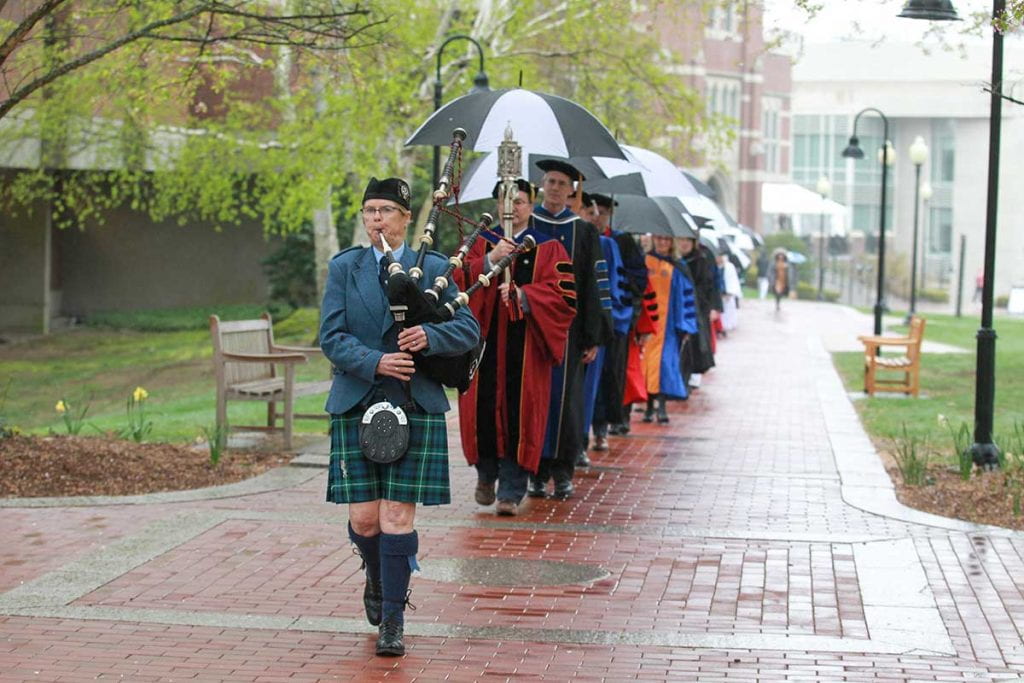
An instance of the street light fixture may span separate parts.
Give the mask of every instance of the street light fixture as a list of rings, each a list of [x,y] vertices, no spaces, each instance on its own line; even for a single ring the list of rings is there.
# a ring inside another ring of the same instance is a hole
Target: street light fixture
[[[996,240],[1003,75],[1003,34],[994,24],[1005,12],[1005,0],[993,0],[993,42],[991,76],[988,175],[981,325],[977,333],[977,350],[974,443],[968,448],[974,463],[981,467],[990,469],[998,466],[999,451],[992,438],[995,386],[995,351],[996,333],[992,327]],[[959,19],[950,0],[908,0],[900,16],[917,19],[940,20]]]
[[[443,87],[441,76],[442,56],[445,48],[451,43],[458,40],[466,40],[470,42],[476,47],[479,57],[479,71],[474,78],[471,93],[490,91],[489,80],[484,69],[484,55],[480,42],[468,35],[459,34],[448,37],[440,46],[436,56],[436,65],[434,89],[434,112],[441,108],[442,102]],[[433,152],[432,181],[432,189],[436,188],[438,183],[440,170],[440,146],[435,146]]]
[[[926,289],[928,285],[926,272],[927,272],[928,255],[930,252],[930,222],[929,203],[933,195],[933,188],[927,180],[920,185],[919,191],[921,199],[923,203],[922,238],[921,271],[920,285],[922,289]]]
[[[853,133],[850,138],[848,146],[842,153],[843,158],[864,159],[864,150],[860,146],[856,132],[859,119],[864,113],[872,112],[880,116],[883,122],[883,143],[881,147],[881,160],[882,172],[879,229],[876,301],[874,308],[874,334],[879,336],[882,332],[882,317],[885,307],[884,280],[885,260],[885,239],[887,184],[889,161],[889,156],[891,149],[889,142],[889,126],[887,117],[877,108],[869,107],[862,110],[856,114],[853,125]]]
[[[822,302],[824,295],[825,241],[825,202],[831,194],[831,183],[826,175],[822,175],[818,180],[816,186],[817,193],[822,197],[822,203],[819,224],[819,277],[817,299]]]
[[[909,324],[916,311],[916,291],[918,244],[919,211],[920,197],[920,183],[921,167],[928,159],[928,147],[922,136],[917,136],[910,147],[909,152],[910,159],[915,168],[915,186],[913,224],[912,251],[910,283],[910,294],[909,309],[904,323]]]

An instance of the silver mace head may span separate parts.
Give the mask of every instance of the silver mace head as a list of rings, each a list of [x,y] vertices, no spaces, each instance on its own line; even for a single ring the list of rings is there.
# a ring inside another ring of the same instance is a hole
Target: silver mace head
[[[522,147],[513,139],[513,132],[510,124],[508,124],[504,133],[504,138],[498,149],[498,174],[502,179],[506,178],[515,179],[520,175],[522,167],[521,161],[522,157]]]

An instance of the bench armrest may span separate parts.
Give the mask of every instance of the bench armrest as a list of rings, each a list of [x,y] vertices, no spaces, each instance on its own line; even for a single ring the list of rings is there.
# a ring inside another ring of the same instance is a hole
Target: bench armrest
[[[306,363],[307,359],[305,355],[294,353],[275,353],[265,354],[243,353],[232,353],[224,352],[221,355],[225,361],[240,362],[247,362],[270,363],[289,364]]]
[[[285,345],[278,345],[276,344],[271,347],[272,352],[300,353],[306,355],[322,355],[322,350],[318,347],[299,346]]]
[[[919,342],[909,337],[892,337],[870,336],[859,336],[858,339],[864,344],[868,346],[910,346]]]

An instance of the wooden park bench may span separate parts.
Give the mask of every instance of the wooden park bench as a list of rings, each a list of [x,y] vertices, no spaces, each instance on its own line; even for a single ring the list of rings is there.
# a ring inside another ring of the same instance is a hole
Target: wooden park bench
[[[294,418],[325,419],[327,414],[298,414],[293,412],[294,398],[328,392],[332,381],[295,382],[295,366],[321,356],[320,348],[313,347],[284,346],[274,343],[271,315],[264,313],[258,320],[222,321],[215,315],[210,315],[210,327],[213,343],[213,359],[216,378],[216,421],[218,434],[222,434],[227,424],[227,400],[263,401],[267,403],[267,426],[230,425],[232,429],[251,429],[263,431],[283,431],[284,449],[291,449]],[[284,426],[276,426],[279,415],[277,403],[283,404],[279,414]]]
[[[919,393],[919,374],[925,319],[915,316],[911,319],[909,335],[905,337],[859,336],[859,340],[864,344],[865,381],[864,392],[871,397],[878,390],[900,392],[917,397]],[[887,347],[894,347],[902,349],[901,355],[882,355],[882,350]],[[879,371],[890,373],[899,373],[901,377],[897,379],[888,375],[884,378],[879,377]]]

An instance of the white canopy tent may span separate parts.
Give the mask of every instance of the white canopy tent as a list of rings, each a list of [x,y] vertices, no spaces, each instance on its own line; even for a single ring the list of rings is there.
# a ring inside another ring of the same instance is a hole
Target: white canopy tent
[[[833,200],[824,198],[815,192],[793,183],[778,183],[764,182],[762,186],[762,198],[761,205],[762,213],[774,215],[788,215],[793,217],[794,233],[799,234],[818,231],[819,221],[822,214],[830,217],[829,235],[846,235],[847,207]],[[807,218],[801,220],[801,215]]]

